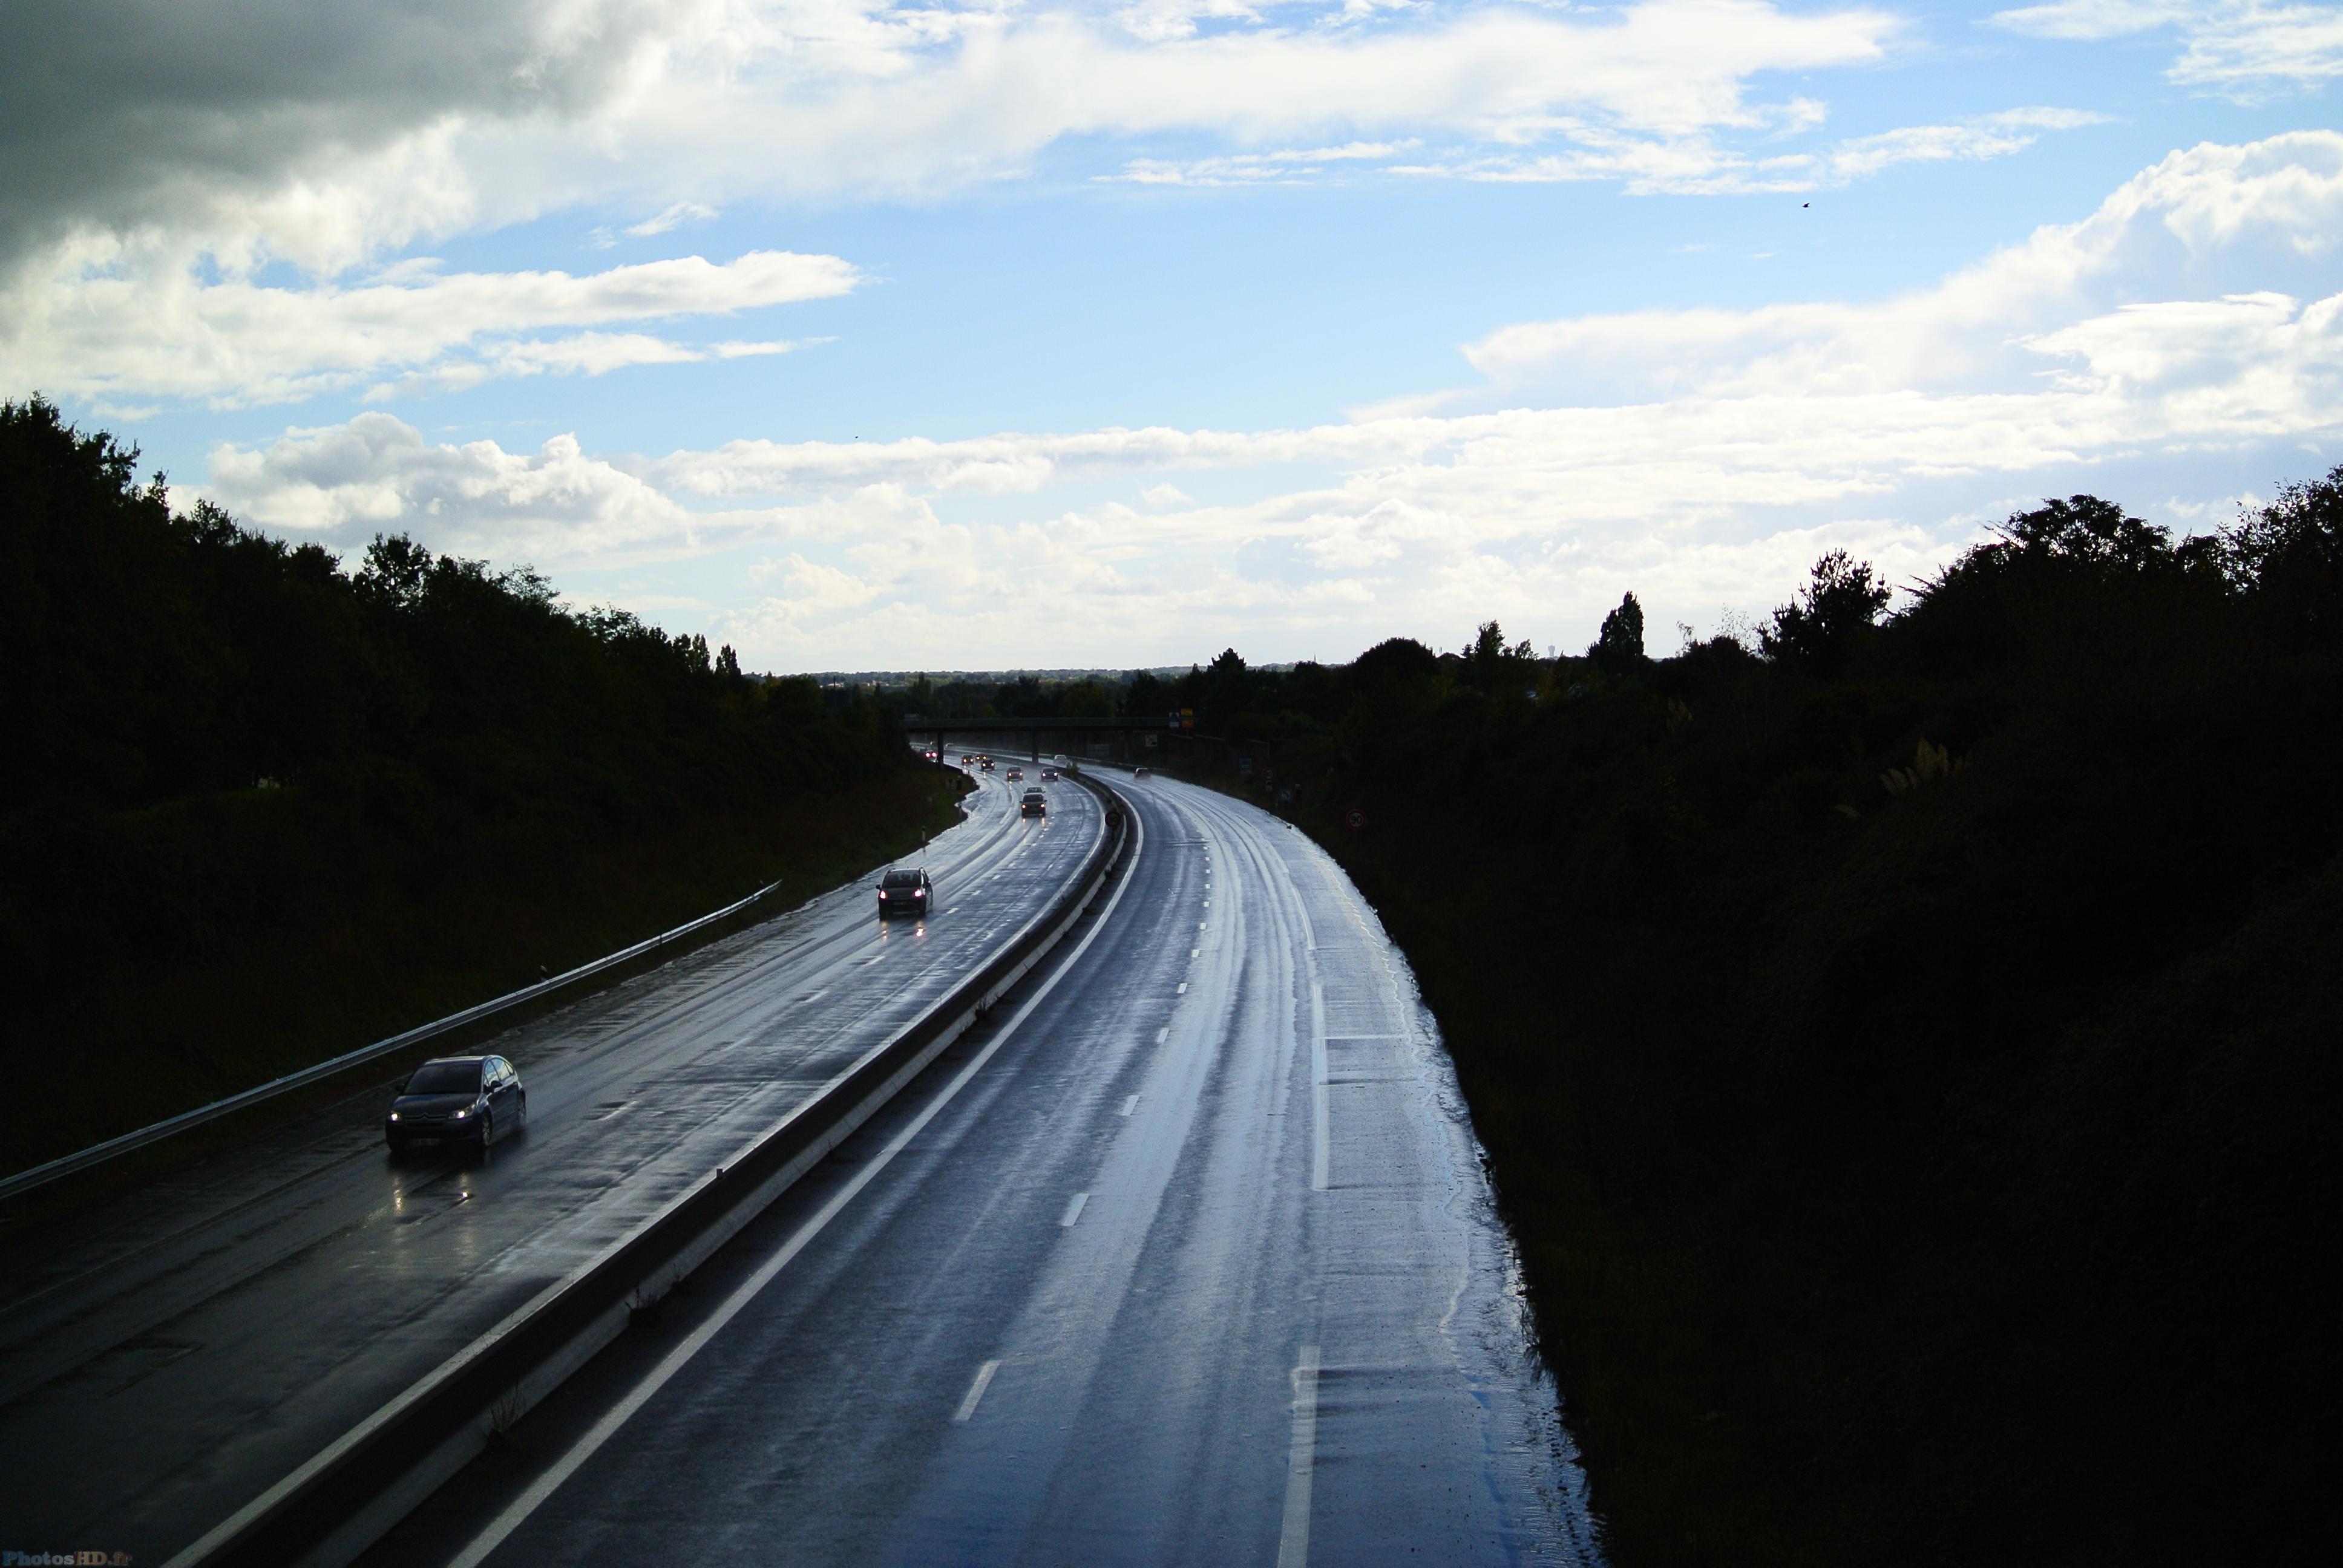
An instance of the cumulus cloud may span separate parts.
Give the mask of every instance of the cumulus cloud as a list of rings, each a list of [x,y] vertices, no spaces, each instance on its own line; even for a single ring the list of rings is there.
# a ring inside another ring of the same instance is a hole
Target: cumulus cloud
[[[535,454],[509,453],[491,440],[455,446],[428,444],[417,429],[387,414],[367,412],[341,426],[292,430],[261,451],[222,445],[212,453],[206,494],[242,516],[270,528],[340,545],[355,544],[378,531],[413,530],[443,549],[514,559],[617,559],[646,545],[671,548],[712,528],[749,527],[746,519],[704,520],[609,463],[586,456],[571,435],[553,437]]]
[[[2296,252],[2322,246],[2343,226],[2343,135],[2298,132],[2241,146],[2207,145],[2175,153],[2113,191],[2091,216],[2075,224],[2050,226],[1927,288],[1885,301],[1794,303],[1745,310],[1643,311],[1505,327],[1465,348],[1466,357],[1503,396],[1534,387],[1574,401],[1688,395],[1829,394],[1940,387],[2022,386],[2042,367],[2028,340],[2089,310],[2094,297],[2112,305],[2115,286],[2159,276],[2166,244],[2204,256],[2255,242]],[[1446,406],[1492,395],[1476,391],[1452,396]]]

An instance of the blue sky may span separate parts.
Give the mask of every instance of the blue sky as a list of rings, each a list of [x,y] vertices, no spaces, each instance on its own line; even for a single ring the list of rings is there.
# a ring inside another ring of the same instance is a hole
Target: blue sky
[[[441,0],[195,8],[155,4],[138,47],[67,23],[0,66],[17,104],[0,197],[0,394],[43,393],[138,442],[184,501],[206,494],[261,526],[353,551],[377,530],[548,571],[578,600],[618,602],[773,668],[1161,665],[1236,647],[1255,659],[1341,658],[1395,632],[1453,647],[1487,617],[1542,645],[1581,646],[1622,591],[1704,634],[1784,599],[1821,549],[1845,545],[1911,581],[2033,497],[2091,489],[2183,530],[2336,464],[2343,414],[2343,139],[2332,128],[2343,7],[2085,0],[2020,9],[1664,0],[1629,5],[1246,5],[1242,0],[893,7],[855,0]]]

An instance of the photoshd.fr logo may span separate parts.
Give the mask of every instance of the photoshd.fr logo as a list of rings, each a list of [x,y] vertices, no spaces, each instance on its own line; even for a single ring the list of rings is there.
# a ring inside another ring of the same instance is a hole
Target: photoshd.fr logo
[[[85,1550],[75,1552],[23,1552],[8,1550],[0,1552],[0,1568],[125,1568],[133,1561],[129,1553],[118,1551]]]

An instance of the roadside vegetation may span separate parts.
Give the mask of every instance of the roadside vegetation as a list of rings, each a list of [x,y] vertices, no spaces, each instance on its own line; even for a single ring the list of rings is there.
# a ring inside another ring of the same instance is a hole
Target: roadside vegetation
[[[1251,672],[1232,652],[1176,684],[1210,740],[1166,743],[1169,761],[1287,812],[1342,857],[1408,953],[1445,1034],[1484,1142],[1618,1564],[2272,1563],[2321,1558],[2338,1379],[2334,1300],[2343,1125],[2343,469],[2208,537],[2178,541],[2095,497],[2024,512],[1885,614],[1891,595],[1865,564],[1834,553],[1765,625],[1652,658],[1632,595],[1583,657],[1541,659],[1491,624],[1457,654],[1391,641],[1344,667]]]
[[[0,952],[11,1013],[4,1169],[19,1170],[568,968],[784,879],[783,906],[904,849],[954,819],[952,782],[916,764],[890,712],[863,695],[742,674],[731,650],[667,634],[620,610],[568,608],[541,576],[434,554],[405,537],[378,538],[356,565],[247,529],[207,504],[173,515],[160,482],[136,484],[134,452],[35,401],[0,405],[0,680],[9,734],[0,749]]]

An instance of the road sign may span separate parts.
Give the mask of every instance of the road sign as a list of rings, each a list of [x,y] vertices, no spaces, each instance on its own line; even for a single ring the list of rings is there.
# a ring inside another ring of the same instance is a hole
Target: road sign
[[[1344,819],[1346,827],[1353,831],[1363,829],[1367,823],[1366,813],[1361,809],[1355,808],[1347,812]]]

